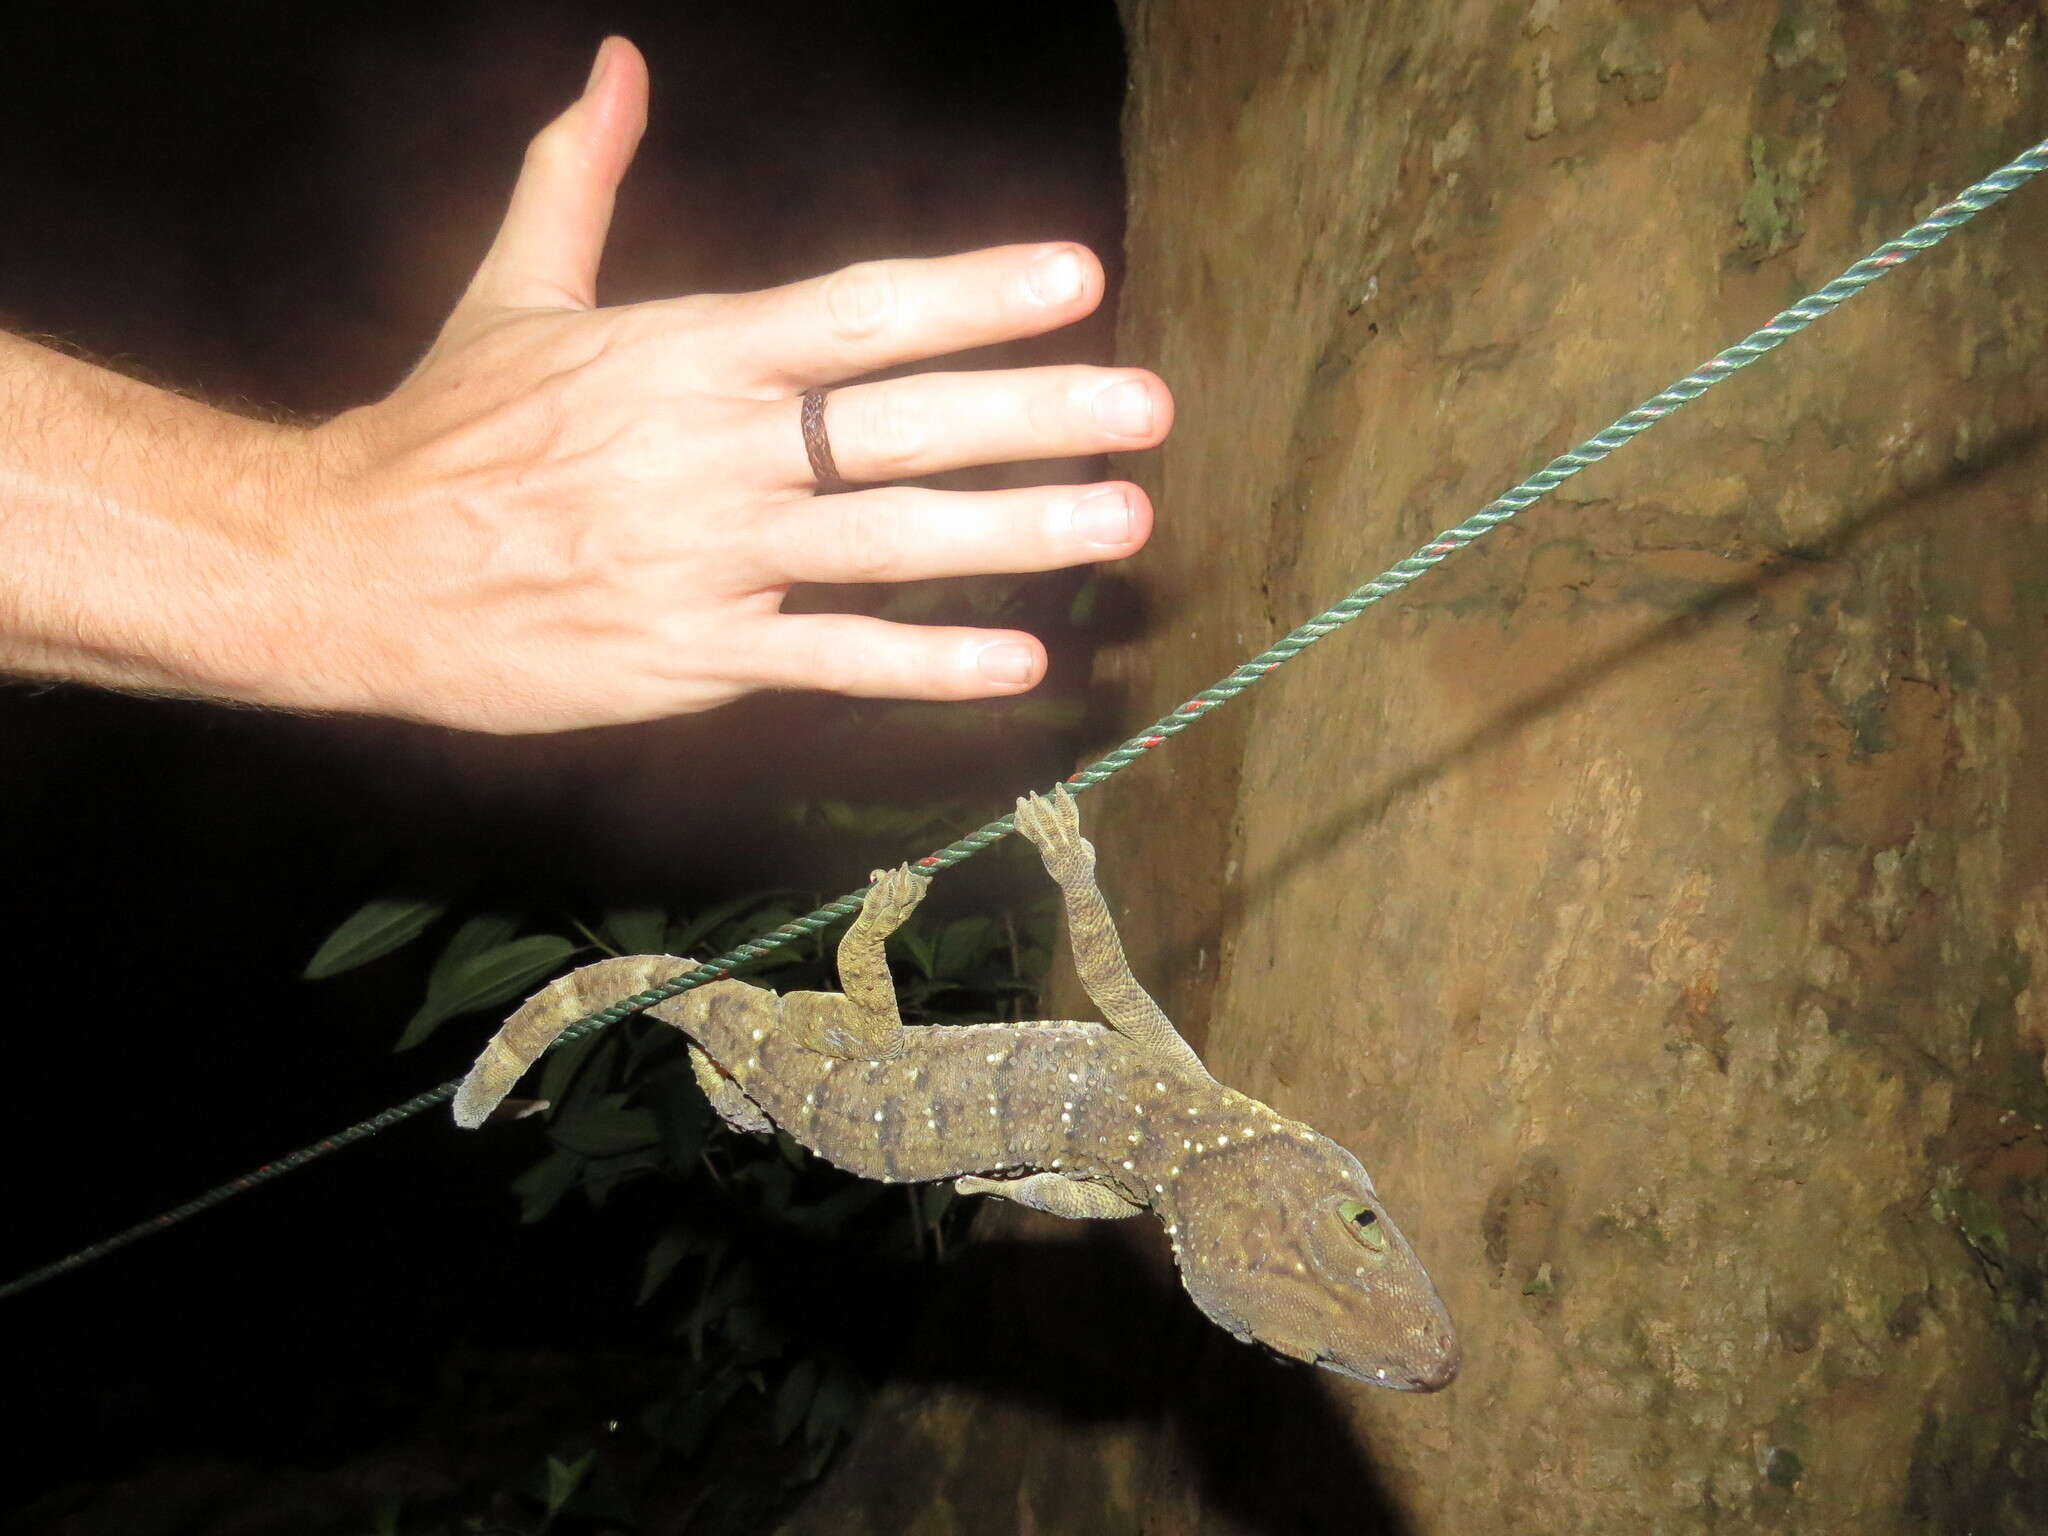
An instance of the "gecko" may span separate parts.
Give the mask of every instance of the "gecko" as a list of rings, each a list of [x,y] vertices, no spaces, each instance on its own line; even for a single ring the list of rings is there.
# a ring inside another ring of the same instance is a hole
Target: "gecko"
[[[1107,1022],[1049,1021],[915,1027],[903,1025],[882,946],[921,901],[930,883],[906,866],[877,872],[836,954],[842,992],[774,992],[729,978],[706,984],[646,1010],[688,1035],[695,1074],[717,1112],[739,1131],[781,1130],[818,1155],[858,1176],[889,1182],[952,1180],[960,1193],[999,1196],[1064,1218],[1109,1220],[1149,1211],[1163,1224],[1181,1280],[1201,1311],[1239,1340],[1379,1386],[1422,1393],[1446,1387],[1461,1364],[1458,1336],[1431,1280],[1356,1157],[1333,1140],[1218,1082],[1132,974],[1100,888],[1072,795],[1019,799],[1016,820],[1062,893],[1074,963],[1086,991]],[[570,1021],[683,972],[692,962],[665,955],[602,960],[554,981],[515,1012],[483,1051],[455,1097],[454,1117],[466,1129],[479,1125]]]

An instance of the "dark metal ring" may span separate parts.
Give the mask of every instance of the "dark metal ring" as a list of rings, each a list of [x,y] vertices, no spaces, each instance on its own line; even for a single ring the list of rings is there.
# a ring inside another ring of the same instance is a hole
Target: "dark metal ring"
[[[848,490],[849,484],[840,475],[831,449],[824,419],[827,390],[815,388],[803,393],[801,407],[801,430],[809,465],[821,495]]]

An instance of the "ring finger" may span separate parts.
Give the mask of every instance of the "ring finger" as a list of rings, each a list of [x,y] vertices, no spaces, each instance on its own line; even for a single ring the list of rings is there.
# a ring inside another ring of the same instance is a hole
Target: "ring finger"
[[[1162,441],[1172,423],[1173,401],[1163,382],[1147,371],[1068,366],[973,373],[927,373],[834,390],[825,398],[824,431],[840,476],[850,482],[869,483],[911,478],[974,465],[1087,455],[1144,448]],[[802,439],[800,402],[792,399],[773,408],[791,485],[812,485],[816,479]]]

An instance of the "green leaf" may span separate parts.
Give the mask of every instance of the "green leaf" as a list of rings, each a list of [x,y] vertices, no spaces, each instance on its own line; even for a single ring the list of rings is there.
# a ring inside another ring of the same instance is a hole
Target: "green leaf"
[[[899,624],[930,624],[954,616],[964,594],[958,581],[927,581],[902,583],[889,589],[887,597],[877,610],[877,616]]]
[[[444,977],[439,987],[430,984],[427,999],[409,1020],[394,1050],[403,1051],[423,1042],[439,1024],[455,1016],[506,1002],[525,993],[534,983],[558,970],[577,946],[559,935],[531,935],[474,954]]]
[[[807,1443],[807,1452],[797,1471],[797,1486],[809,1485],[820,1478],[836,1447],[831,1441]]]
[[[595,1451],[589,1451],[567,1463],[552,1454],[546,1458],[545,1471],[546,1484],[545,1503],[547,1516],[551,1519],[562,1509],[584,1481],[595,1461]]]
[[[554,1115],[550,1127],[552,1140],[587,1159],[619,1156],[658,1144],[660,1135],[655,1115],[650,1110],[625,1107],[625,1093],[603,1093],[564,1107]]]
[[[919,1193],[920,1212],[927,1227],[936,1227],[956,1199],[956,1191],[951,1183],[942,1181],[925,1185]]]
[[[641,1282],[635,1301],[636,1306],[643,1305],[650,1300],[676,1268],[700,1244],[696,1234],[687,1228],[676,1227],[664,1232],[650,1248],[643,1266]]]
[[[584,1195],[594,1209],[601,1209],[611,1194],[626,1183],[660,1168],[662,1161],[658,1149],[648,1146],[614,1156],[591,1160],[587,1165],[582,1185]]]
[[[717,1118],[687,1062],[678,1062],[649,1077],[639,1096],[655,1116],[666,1158],[671,1168],[680,1173],[693,1169]]]
[[[620,954],[629,956],[666,953],[664,942],[668,926],[667,914],[659,908],[621,908],[608,910],[603,919],[604,935],[617,947]]]
[[[1086,628],[1093,620],[1102,596],[1103,582],[1099,574],[1091,573],[1081,584],[1074,594],[1069,606],[1067,621],[1074,628]]]
[[[733,1175],[734,1182],[750,1186],[763,1207],[780,1219],[793,1203],[795,1173],[787,1162],[781,1160],[769,1161],[764,1160],[748,1163]]]
[[[827,827],[837,831],[854,832],[864,830],[863,812],[846,802],[826,799],[818,802],[818,810]]]
[[[444,948],[429,974],[427,986],[430,993],[444,987],[470,959],[511,939],[518,927],[518,919],[507,914],[485,913],[470,918],[461,925]]]
[[[688,1336],[692,1358],[702,1358],[705,1333],[723,1322],[739,1299],[758,1290],[757,1282],[745,1264],[735,1264],[712,1279],[678,1321],[675,1331]]]
[[[945,924],[939,931],[930,970],[934,976],[957,979],[963,979],[990,956],[1002,939],[1001,931],[992,919],[981,915],[968,915]]]
[[[665,952],[686,957],[702,940],[727,923],[773,900],[785,899],[797,893],[785,888],[772,888],[750,892],[726,902],[718,904],[690,918],[681,920],[671,931]]]
[[[750,940],[789,923],[810,911],[809,907],[782,900],[764,902],[747,914],[742,937]],[[749,970],[756,975],[779,968],[804,963],[809,959],[806,942],[800,937],[784,943],[764,956],[749,962]]]
[[[806,1440],[814,1445],[829,1446],[852,1429],[858,1420],[866,1395],[865,1389],[859,1378],[842,1366],[836,1364],[826,1371],[813,1397],[805,1428]]]
[[[1004,701],[1004,713],[1011,726],[1027,726],[1048,731],[1068,731],[1079,727],[1085,719],[1085,706],[1079,698],[1023,697]]]
[[[511,1189],[521,1202],[521,1223],[532,1223],[543,1219],[579,1181],[586,1161],[580,1156],[559,1147],[552,1150],[513,1181]]]
[[[949,803],[903,807],[882,803],[855,804],[834,800],[821,800],[815,803],[815,819],[831,830],[878,842],[930,842],[935,834],[962,817],[962,807]],[[921,718],[935,724],[942,716],[936,713]],[[965,826],[978,824],[969,820]]]
[[[694,1455],[741,1384],[738,1374],[728,1370],[720,1373],[710,1381],[674,1398],[654,1405],[642,1421],[649,1435],[686,1458]]]
[[[598,1456],[588,1475],[561,1512],[574,1521],[578,1530],[588,1529],[622,1535],[625,1531],[641,1529],[631,1501],[627,1496],[611,1463]]]
[[[887,1194],[885,1186],[864,1180],[852,1182],[812,1204],[792,1206],[785,1217],[792,1226],[827,1237],[836,1237],[860,1214],[870,1208]]]
[[[724,1317],[723,1336],[743,1359],[755,1362],[781,1359],[789,1352],[790,1328],[782,1313],[747,1301],[734,1303]],[[756,1289],[753,1294],[760,1297],[763,1293]]]
[[[937,975],[937,936],[931,929],[913,929],[901,930],[895,937],[902,950],[907,953],[924,977],[930,979]]]
[[[571,1096],[572,1082],[577,1093],[583,1092],[586,1082],[602,1081],[595,1069],[586,1075],[580,1070],[596,1059],[597,1053],[618,1038],[614,1030],[592,1032],[553,1049],[543,1058],[536,1096],[550,1103],[561,1114]]]
[[[787,1373],[778,1392],[774,1409],[772,1433],[777,1444],[784,1444],[806,1422],[817,1390],[819,1373],[815,1361],[807,1359],[799,1362]]]
[[[622,1041],[625,1054],[622,1080],[630,1082],[650,1078],[680,1064],[686,1064],[687,1038],[681,1031],[661,1021],[649,1019],[644,1011],[621,1021],[606,1032],[617,1035]]]
[[[345,920],[319,947],[301,975],[307,980],[321,980],[365,964],[409,943],[445,911],[444,903],[424,899],[380,898],[368,902]]]

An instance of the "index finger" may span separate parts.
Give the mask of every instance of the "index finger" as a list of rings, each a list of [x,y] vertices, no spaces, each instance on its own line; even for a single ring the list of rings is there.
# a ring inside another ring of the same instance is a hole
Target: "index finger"
[[[692,351],[701,359],[708,344],[717,348],[721,365],[762,391],[792,394],[891,366],[1042,333],[1080,319],[1098,307],[1105,283],[1100,263],[1087,248],[1067,242],[993,248],[940,258],[862,262],[818,278],[748,294],[690,300]]]

